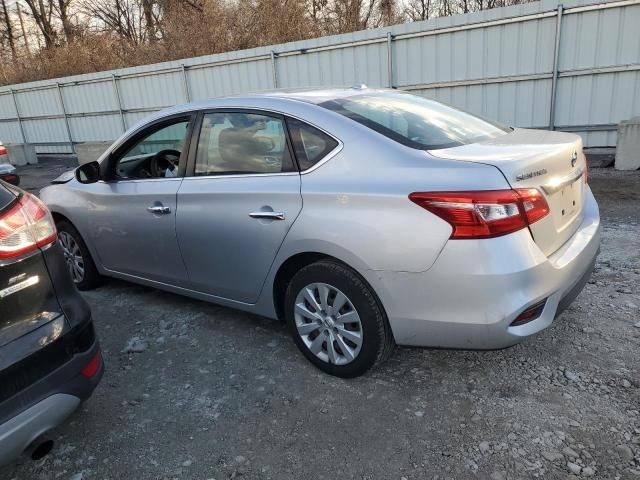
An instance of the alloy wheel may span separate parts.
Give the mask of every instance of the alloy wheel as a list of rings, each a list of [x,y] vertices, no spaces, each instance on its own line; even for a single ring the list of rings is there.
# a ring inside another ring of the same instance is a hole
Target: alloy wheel
[[[356,359],[361,350],[363,339],[363,329],[359,315],[350,299],[337,288],[325,283],[312,283],[301,289],[296,298],[294,316],[297,331],[307,348],[317,357],[327,363],[335,365],[346,365]]]
[[[63,251],[66,264],[73,281],[77,284],[83,280],[85,275],[84,262],[80,248],[73,236],[69,233],[62,230],[59,234],[59,240]]]

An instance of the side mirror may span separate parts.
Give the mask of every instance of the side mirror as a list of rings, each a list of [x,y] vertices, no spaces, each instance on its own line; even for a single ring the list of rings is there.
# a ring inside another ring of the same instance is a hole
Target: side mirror
[[[78,181],[83,184],[88,184],[95,183],[100,180],[100,166],[97,161],[93,161],[82,165],[75,170],[75,176]]]

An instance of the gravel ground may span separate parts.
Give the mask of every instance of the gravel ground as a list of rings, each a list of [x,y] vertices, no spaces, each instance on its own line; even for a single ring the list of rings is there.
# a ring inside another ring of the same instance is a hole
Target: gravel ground
[[[22,459],[0,472],[1,479],[363,479],[464,479],[571,478],[640,479],[640,233],[640,172],[622,173],[607,169],[591,169],[589,181],[600,203],[604,226],[602,249],[593,278],[573,305],[548,329],[516,347],[501,351],[473,352],[399,348],[387,364],[363,377],[347,381],[323,375],[302,358],[281,323],[124,282],[112,281],[88,294],[108,370],[93,397],[63,426],[50,434],[57,444],[51,454],[38,462]],[[58,172],[68,169],[68,162],[56,158],[37,168],[23,169],[23,185],[36,190]]]

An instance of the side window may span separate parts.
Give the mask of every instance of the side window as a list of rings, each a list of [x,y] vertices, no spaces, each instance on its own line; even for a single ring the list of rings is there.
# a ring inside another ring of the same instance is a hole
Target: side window
[[[294,171],[295,169],[287,144],[284,126],[282,119],[260,114],[223,112],[204,114],[197,148],[195,171],[195,176],[214,175],[275,173]]]
[[[317,163],[337,147],[338,143],[336,140],[318,129],[296,119],[291,118],[287,118],[287,123],[292,139],[293,146],[300,166],[301,171],[307,170]]]
[[[189,120],[181,119],[168,124],[153,128],[117,158],[115,165],[116,178],[125,179],[169,178],[177,176],[179,160],[186,141],[189,128]]]

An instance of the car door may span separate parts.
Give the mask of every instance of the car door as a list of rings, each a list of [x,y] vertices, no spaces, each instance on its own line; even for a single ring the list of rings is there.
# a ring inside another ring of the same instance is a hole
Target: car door
[[[186,164],[190,133],[192,129],[192,115],[181,115],[155,122],[136,134],[113,153],[108,160],[106,179],[90,186],[88,219],[90,239],[103,266],[111,271],[170,284],[180,284],[187,281],[187,272],[180,253],[175,232],[176,198]]]
[[[178,191],[178,209],[176,218],[177,236],[192,286],[196,290],[240,302],[255,303],[272,263],[288,231],[302,208],[300,178],[287,137],[284,120],[280,115],[264,112],[243,110],[229,111],[218,110],[202,114],[192,144],[188,172]]]

